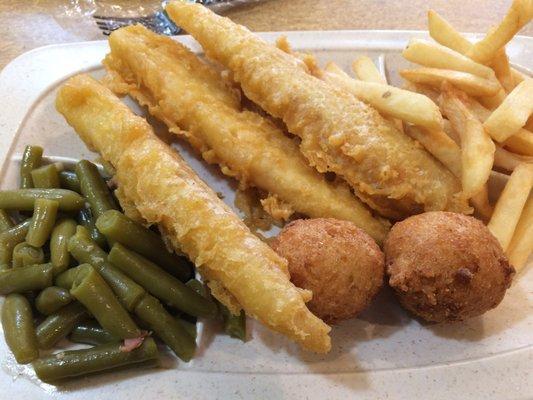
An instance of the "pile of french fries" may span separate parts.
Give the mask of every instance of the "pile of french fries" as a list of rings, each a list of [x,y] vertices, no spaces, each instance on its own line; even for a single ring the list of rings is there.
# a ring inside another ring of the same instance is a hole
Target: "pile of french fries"
[[[420,67],[400,71],[400,75],[407,81],[404,89],[390,86],[369,57],[361,57],[353,62],[352,69],[357,79],[352,78],[334,63],[330,63],[316,76],[347,91],[376,108],[380,113],[417,141],[461,180],[463,191],[480,217],[499,241],[514,267],[519,270],[525,265],[533,247],[533,153],[533,80],[510,66],[505,47],[518,31],[532,20],[533,12],[533,0],[514,0],[504,19],[477,43],[471,43],[435,11],[429,11],[429,34],[435,41],[412,39],[402,53],[404,58]],[[494,206],[489,203],[487,183],[494,169],[510,175],[501,195]]]

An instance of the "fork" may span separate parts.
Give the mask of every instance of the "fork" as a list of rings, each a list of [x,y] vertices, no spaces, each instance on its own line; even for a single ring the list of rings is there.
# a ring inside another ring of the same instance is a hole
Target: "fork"
[[[126,17],[121,17],[97,15],[93,15],[97,25],[104,35],[108,36],[113,31],[125,26],[140,24],[157,33],[170,36],[179,34],[182,30],[173,23],[164,9],[169,0],[167,0],[162,2],[162,9],[146,16]],[[226,3],[233,0],[194,0],[194,2],[206,5],[206,6],[221,3]]]

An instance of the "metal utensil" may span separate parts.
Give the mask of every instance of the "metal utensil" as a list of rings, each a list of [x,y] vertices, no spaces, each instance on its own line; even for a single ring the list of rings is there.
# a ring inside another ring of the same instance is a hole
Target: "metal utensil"
[[[174,24],[167,14],[164,9],[168,1],[163,1],[162,5],[162,9],[148,15],[143,16],[125,17],[98,15],[93,15],[97,25],[104,35],[110,35],[111,32],[122,27],[136,24],[140,24],[157,33],[170,36],[179,34],[182,30]],[[223,3],[228,3],[233,0],[195,0],[194,2],[206,5],[206,6]]]

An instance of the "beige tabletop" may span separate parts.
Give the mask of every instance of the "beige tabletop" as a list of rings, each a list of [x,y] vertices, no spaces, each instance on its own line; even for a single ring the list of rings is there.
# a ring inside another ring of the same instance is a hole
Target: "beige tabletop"
[[[378,29],[426,29],[426,14],[428,9],[433,8],[443,15],[459,30],[465,32],[484,32],[504,15],[510,0],[377,0],[262,0],[235,7],[223,12],[234,20],[256,31],[299,30]],[[146,0],[99,1],[95,0],[0,0],[0,69],[17,56],[31,49],[50,44],[89,40],[103,39],[91,17],[94,12],[105,13],[124,13],[123,6],[131,13],[138,13],[141,5],[146,11],[157,6],[162,2]],[[533,23],[520,32],[524,35],[533,35]]]

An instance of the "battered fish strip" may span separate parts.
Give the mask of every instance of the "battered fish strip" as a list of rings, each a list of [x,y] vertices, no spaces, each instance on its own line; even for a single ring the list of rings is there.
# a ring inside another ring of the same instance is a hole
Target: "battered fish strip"
[[[303,298],[308,293],[302,292],[289,281],[286,261],[250,232],[239,219],[194,172],[179,155],[157,138],[146,121],[132,113],[111,91],[87,75],[80,75],[72,78],[60,89],[56,101],[56,107],[91,149],[99,151],[102,157],[113,165],[117,171],[115,179],[128,200],[132,201],[142,216],[148,223],[159,224],[168,235],[174,247],[179,248],[192,259],[205,279],[216,281],[232,294],[248,314],[255,317],[269,327],[288,336],[307,349],[322,353],[330,350],[329,326],[311,313],[306,307]]]
[[[291,133],[301,137],[300,149],[310,164],[321,172],[332,171],[343,177],[356,191],[359,197],[383,215],[393,218],[399,218],[426,210],[444,210],[465,212],[469,210],[466,200],[459,194],[461,189],[460,183],[450,172],[410,138],[399,131],[376,111],[353,96],[330,85],[310,75],[289,56],[282,51],[258,38],[245,28],[213,13],[201,5],[174,1],[167,6],[167,11],[174,21],[192,35],[202,46],[209,57],[218,61],[231,71],[235,80],[240,84],[245,95],[273,116],[283,120]]]
[[[241,109],[240,99],[223,83],[217,70],[203,62],[185,47],[170,38],[157,35],[139,25],[120,29],[111,34],[109,41],[111,52],[103,63],[114,78],[110,83],[115,91],[129,94],[148,108],[150,113],[166,123],[170,131],[186,138],[202,155],[208,162],[220,164],[222,172],[239,180],[244,190],[249,184],[267,191],[270,195],[262,204],[275,218],[277,213],[287,217],[290,212],[280,213],[279,200],[293,210],[311,217],[330,217],[353,222],[381,243],[388,230],[388,223],[373,217],[368,209],[350,191],[346,185],[329,182],[313,168],[309,166],[299,151],[296,143],[288,137],[268,119],[254,112]]]

